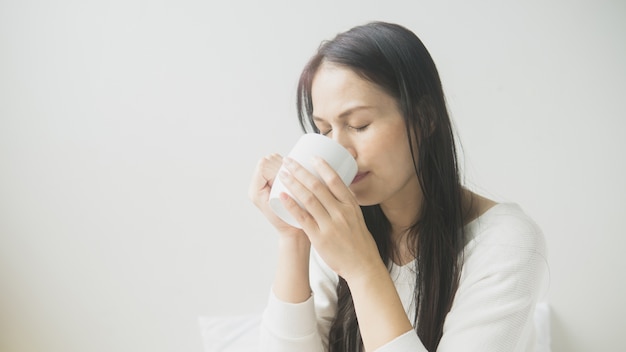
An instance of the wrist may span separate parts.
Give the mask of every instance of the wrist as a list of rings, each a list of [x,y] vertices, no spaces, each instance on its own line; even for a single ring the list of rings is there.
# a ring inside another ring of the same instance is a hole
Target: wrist
[[[300,234],[293,236],[283,236],[279,239],[277,269],[273,287],[274,294],[279,300],[290,303],[300,303],[306,301],[311,295],[311,290],[309,280],[309,262],[311,245],[306,235]]]
[[[279,250],[286,250],[299,253],[310,252],[311,244],[307,236],[302,232],[301,233],[295,234],[283,235],[279,236],[278,245]]]
[[[374,282],[378,282],[380,280],[390,280],[389,272],[381,258],[377,257],[370,261],[365,265],[361,266],[357,271],[350,273],[346,273],[346,276],[343,277],[346,281],[351,290],[357,288],[361,287],[365,288]]]

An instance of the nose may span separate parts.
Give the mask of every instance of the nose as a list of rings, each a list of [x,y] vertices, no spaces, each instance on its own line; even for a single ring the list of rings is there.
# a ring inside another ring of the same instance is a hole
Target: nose
[[[348,150],[348,151],[352,156],[352,157],[356,159],[357,155],[355,147],[352,141],[349,136],[344,133],[336,132],[338,133],[332,133],[331,138]]]

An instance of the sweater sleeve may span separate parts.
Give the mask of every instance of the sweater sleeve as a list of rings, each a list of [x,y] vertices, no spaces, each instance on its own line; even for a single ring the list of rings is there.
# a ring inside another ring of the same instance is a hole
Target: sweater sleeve
[[[268,303],[262,317],[260,332],[260,352],[323,352],[328,350],[328,334],[337,309],[336,286],[338,282],[338,277],[319,257],[313,249],[311,254],[310,265],[310,280],[312,295],[307,301],[296,304],[292,304],[281,301],[271,291]]]
[[[267,305],[262,317],[260,329],[260,351],[265,352],[290,352],[294,351],[311,352],[324,352],[319,334],[316,328],[316,319],[314,310],[313,297],[302,303],[292,304],[281,301],[275,297],[272,291]]]

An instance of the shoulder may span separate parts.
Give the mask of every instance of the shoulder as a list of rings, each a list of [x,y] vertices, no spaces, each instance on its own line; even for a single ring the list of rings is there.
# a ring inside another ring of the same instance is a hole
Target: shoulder
[[[465,227],[466,244],[463,253],[463,265],[466,273],[472,272],[477,274],[486,275],[497,273],[514,273],[518,274],[525,271],[533,275],[538,272],[547,272],[548,256],[546,243],[543,232],[537,223],[518,205],[514,203],[500,203],[490,209]]]
[[[532,343],[533,322],[532,317],[536,302],[545,297],[549,286],[549,273],[545,253],[546,249],[543,234],[539,226],[518,205],[510,203],[500,203],[488,210],[465,227],[467,243],[463,252],[463,263],[458,287],[452,307],[446,318],[443,336],[439,348],[457,349],[469,346],[482,346],[481,350],[519,350]]]
[[[466,226],[467,243],[463,252],[463,268],[461,276],[461,291],[475,285],[480,282],[490,291],[502,293],[523,292],[534,297],[538,297],[545,294],[549,284],[549,271],[547,257],[547,249],[543,233],[539,226],[517,204],[507,203],[501,203],[492,208]]]
[[[515,248],[519,250],[525,249],[545,254],[546,248],[544,235],[538,224],[518,205],[514,203],[499,203],[468,224],[465,228],[465,233],[467,241],[466,249],[470,250],[477,246],[484,247],[494,246],[502,248],[505,247]]]

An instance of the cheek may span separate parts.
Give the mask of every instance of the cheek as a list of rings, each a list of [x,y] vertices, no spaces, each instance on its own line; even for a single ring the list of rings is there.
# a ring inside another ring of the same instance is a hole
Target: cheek
[[[364,141],[358,155],[368,162],[376,164],[377,171],[382,172],[389,175],[394,174],[405,174],[407,170],[413,171],[414,167],[408,141],[404,133],[387,135],[382,138],[374,138]]]
[[[415,174],[414,164],[407,137],[403,132],[395,135],[389,139],[390,143],[386,147],[385,155],[386,163],[386,167],[389,172],[390,176],[396,175],[394,176],[400,179],[404,179]]]
[[[392,158],[402,162],[411,161],[411,156],[408,138],[405,131],[404,125],[400,126],[396,126],[396,128],[390,129],[382,136],[381,141],[381,149],[385,150],[385,154],[390,158]]]
[[[381,166],[392,167],[397,171],[399,166],[408,162],[412,169],[412,163],[410,150],[404,122],[399,116],[397,119],[390,119],[363,133],[359,141],[357,151],[357,156],[368,163],[373,162]]]

